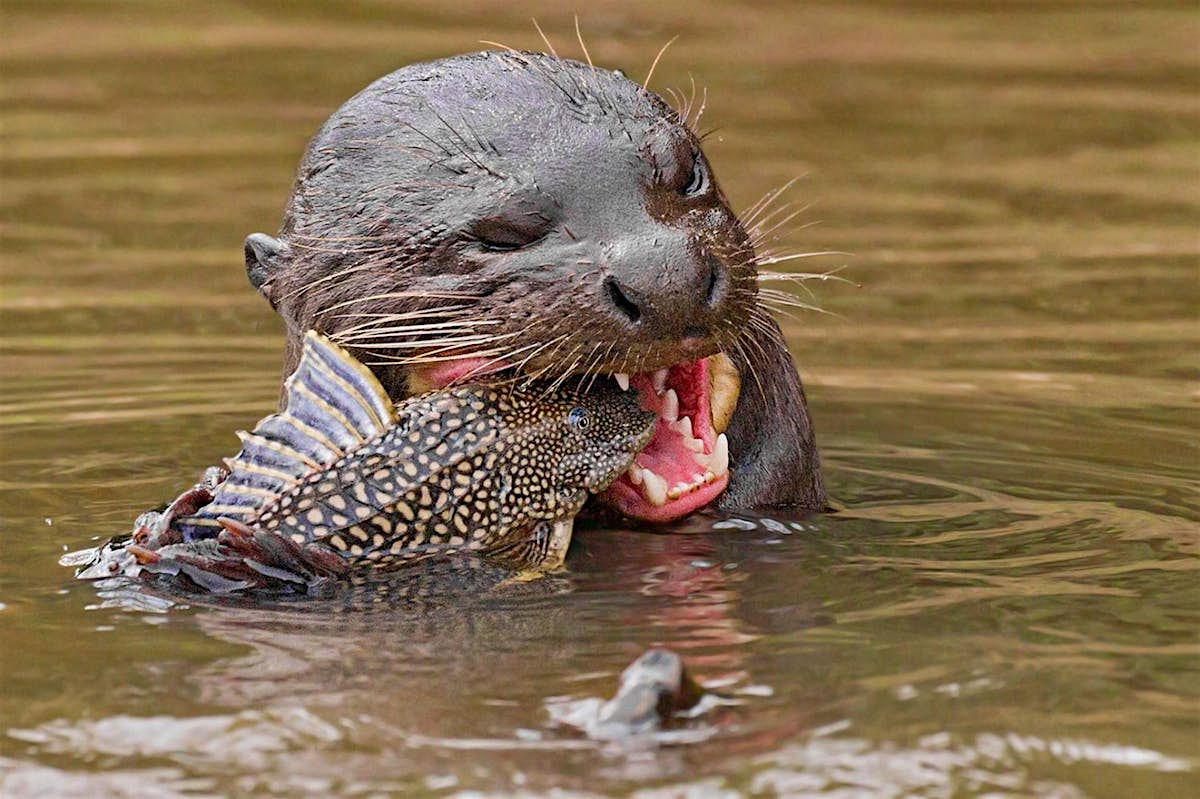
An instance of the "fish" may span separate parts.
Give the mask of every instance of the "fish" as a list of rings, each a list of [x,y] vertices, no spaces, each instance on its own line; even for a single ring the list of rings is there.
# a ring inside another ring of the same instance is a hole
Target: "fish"
[[[431,392],[395,404],[368,368],[320,333],[308,331],[297,370],[286,380],[284,410],[263,418],[251,432],[238,432],[242,450],[160,513],[142,514],[129,541],[103,548],[97,560],[78,574],[83,579],[149,573],[185,576],[206,590],[222,593],[262,587],[303,589],[361,568],[393,569],[428,557],[470,553],[518,567],[549,571],[562,566],[575,518],[589,496],[605,491],[630,465],[652,436],[656,414],[642,408],[636,393],[600,381],[586,389],[517,381],[498,384],[467,384]]]

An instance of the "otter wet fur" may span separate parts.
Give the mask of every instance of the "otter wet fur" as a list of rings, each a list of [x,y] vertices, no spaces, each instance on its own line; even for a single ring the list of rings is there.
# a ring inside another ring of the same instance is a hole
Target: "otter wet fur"
[[[222,473],[184,493],[164,513],[140,518],[131,543],[104,551],[99,562],[83,570],[81,577],[181,573],[203,588],[221,592],[263,587],[307,590],[313,583],[361,567],[390,568],[425,558],[467,552],[491,557],[519,569],[551,570],[562,565],[574,519],[589,495],[605,489],[624,471],[651,436],[655,415],[642,409],[636,395],[612,383],[582,393],[564,388],[463,385],[423,395],[395,407],[372,374],[342,349],[314,331],[306,335],[299,365],[286,383],[286,408],[262,420],[252,432],[238,434],[244,445]]]
[[[308,144],[278,236],[252,233],[244,246],[248,278],[286,322],[285,376],[300,360],[304,331],[318,328],[367,363],[394,400],[467,381],[522,377],[551,383],[598,384],[597,374],[639,387],[646,408],[658,414],[652,441],[600,500],[629,517],[652,522],[671,521],[714,502],[726,510],[775,505],[822,511],[827,505],[809,412],[797,372],[770,309],[788,303],[785,294],[758,287],[765,265],[788,259],[758,252],[780,220],[757,205],[743,222],[732,210],[702,149],[690,111],[680,112],[621,73],[543,53],[488,51],[405,67],[376,81],[337,110]]]

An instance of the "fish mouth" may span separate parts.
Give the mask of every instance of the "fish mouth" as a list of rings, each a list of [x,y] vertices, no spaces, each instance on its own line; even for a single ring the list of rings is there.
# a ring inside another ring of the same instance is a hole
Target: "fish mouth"
[[[712,356],[684,362],[650,372],[611,375],[621,389],[637,391],[642,407],[656,415],[652,435],[628,468],[598,498],[631,519],[654,523],[676,521],[717,500],[729,483],[729,445],[725,432],[741,391],[738,370],[723,352]],[[504,370],[504,364],[485,365],[473,359],[455,359],[420,370],[419,383],[436,388],[466,379],[486,379],[488,374]]]

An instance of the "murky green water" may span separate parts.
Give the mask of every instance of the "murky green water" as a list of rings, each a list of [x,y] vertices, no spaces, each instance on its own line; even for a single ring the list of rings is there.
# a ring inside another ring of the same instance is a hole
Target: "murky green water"
[[[833,316],[809,314],[786,325],[810,393],[831,489],[846,511],[805,521],[754,518],[731,530],[697,518],[679,535],[593,529],[577,537],[568,575],[540,589],[363,615],[277,608],[134,607],[129,597],[74,582],[57,557],[111,535],[237,446],[231,434],[274,407],[282,332],[242,277],[240,240],[254,229],[274,232],[302,144],[331,110],[374,77],[405,63],[476,48],[481,38],[534,48],[533,15],[570,51],[570,17],[548,2],[511,12],[475,3],[195,3],[6,3],[0,57],[3,134],[0,226],[3,474],[0,485],[0,793],[6,796],[435,795],[472,791],[719,796],[1194,796],[1200,764],[1200,500],[1197,445],[1200,158],[1200,19],[1191,3],[588,4],[582,20],[594,57],[639,77],[666,38],[682,34],[657,71],[656,87],[707,85],[710,158],[740,208],[799,174],[791,202],[806,209],[783,234],[782,247],[855,253],[801,264],[821,271],[842,265],[861,289],[824,283],[814,289]],[[623,666],[652,644],[668,644],[732,701],[701,716],[674,745],[596,745],[550,722],[560,702],[610,693]]]

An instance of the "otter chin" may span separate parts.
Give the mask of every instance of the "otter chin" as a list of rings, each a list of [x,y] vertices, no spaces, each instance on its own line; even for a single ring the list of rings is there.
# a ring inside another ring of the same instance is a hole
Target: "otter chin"
[[[757,255],[752,237],[730,206],[689,122],[655,94],[618,73],[551,55],[519,52],[484,52],[405,67],[374,82],[335,112],[308,145],[277,238],[257,232],[245,240],[248,278],[287,323],[284,376],[295,369],[305,331],[316,328],[368,364],[393,399],[462,382],[616,382],[658,415],[652,440],[601,500],[627,516],[649,522],[673,521],[709,504],[731,509],[781,505],[820,511],[826,506],[819,461],[803,389],[778,327],[758,300]]]

